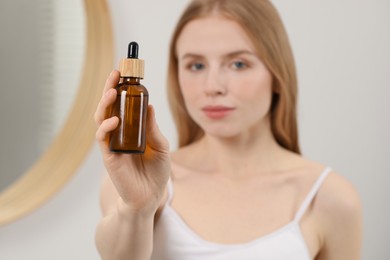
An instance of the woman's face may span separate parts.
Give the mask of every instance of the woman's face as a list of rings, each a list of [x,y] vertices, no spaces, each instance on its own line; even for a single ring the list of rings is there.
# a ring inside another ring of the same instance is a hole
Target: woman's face
[[[179,82],[187,110],[192,118],[206,133],[214,136],[228,138],[252,131],[256,131],[269,124],[265,124],[269,119],[267,115],[270,107],[272,94],[272,75],[257,55],[251,41],[241,27],[235,22],[220,16],[209,16],[204,18],[197,19],[190,22],[184,27],[177,41],[177,54],[179,63]]]

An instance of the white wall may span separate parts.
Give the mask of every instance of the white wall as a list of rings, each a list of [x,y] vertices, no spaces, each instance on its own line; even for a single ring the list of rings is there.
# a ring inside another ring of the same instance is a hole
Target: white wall
[[[318,1],[300,0],[290,1],[274,0],[285,22],[290,35],[297,62],[300,81],[300,129],[303,152],[308,157],[330,165],[354,183],[362,196],[365,218],[364,259],[384,260],[388,258],[385,241],[390,241],[388,190],[390,165],[387,165],[390,127],[389,116],[385,113],[390,111],[390,106],[386,99],[390,96],[390,51],[390,17],[387,13],[390,9],[390,2],[386,0],[365,1],[353,0],[338,0]],[[0,259],[14,260],[31,259],[99,259],[93,243],[95,226],[99,218],[97,201],[99,180],[103,168],[98,151],[95,146],[89,157],[69,184],[46,205],[27,217],[0,229]],[[146,73],[144,82],[150,91],[151,101],[156,107],[158,120],[162,130],[174,146],[175,133],[166,102],[165,87],[166,58],[169,36],[175,21],[186,2],[182,0],[160,1],[145,0],[139,1],[110,0],[114,17],[118,53],[117,61],[126,54],[127,43],[132,40],[140,42],[140,56],[146,60]]]

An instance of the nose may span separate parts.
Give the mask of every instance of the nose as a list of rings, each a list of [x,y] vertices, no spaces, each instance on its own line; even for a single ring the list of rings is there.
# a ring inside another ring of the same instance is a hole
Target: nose
[[[208,96],[222,96],[226,94],[227,92],[227,82],[226,75],[224,75],[223,70],[217,67],[211,67],[208,71],[204,84],[204,93]]]

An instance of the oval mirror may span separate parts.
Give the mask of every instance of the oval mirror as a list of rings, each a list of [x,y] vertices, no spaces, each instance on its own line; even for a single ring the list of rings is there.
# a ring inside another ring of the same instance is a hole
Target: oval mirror
[[[96,127],[93,121],[93,114],[100,98],[106,77],[113,67],[114,52],[111,24],[108,7],[106,1],[82,0],[68,0],[52,1],[48,0],[30,1],[26,0],[22,1],[5,0],[0,3],[0,31],[2,35],[2,47],[0,51],[1,80],[0,111],[1,128],[0,169],[0,225],[18,219],[44,203],[67,182],[86,156],[94,140]]]

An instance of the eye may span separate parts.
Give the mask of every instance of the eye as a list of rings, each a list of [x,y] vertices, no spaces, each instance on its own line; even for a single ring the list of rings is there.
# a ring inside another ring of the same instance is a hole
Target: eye
[[[232,68],[236,70],[240,70],[244,69],[248,67],[247,63],[246,63],[242,61],[234,61],[231,65]]]
[[[197,62],[193,62],[195,63],[191,63],[188,65],[188,69],[192,71],[198,71],[204,69],[205,65],[203,63]]]

